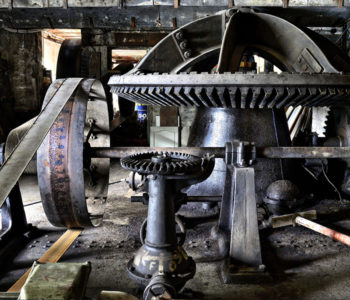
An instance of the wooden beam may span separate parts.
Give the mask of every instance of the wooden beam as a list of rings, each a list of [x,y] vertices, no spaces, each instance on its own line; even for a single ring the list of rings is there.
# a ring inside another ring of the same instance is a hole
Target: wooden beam
[[[80,234],[83,229],[69,229],[38,259],[38,263],[56,263],[64,254]],[[14,284],[13,284],[7,292],[19,292],[25,283],[30,273],[31,268]]]

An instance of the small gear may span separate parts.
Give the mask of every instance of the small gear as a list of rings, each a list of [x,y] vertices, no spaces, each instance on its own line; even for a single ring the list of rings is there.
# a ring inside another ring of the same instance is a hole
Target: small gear
[[[126,157],[121,159],[121,164],[123,168],[142,174],[169,175],[182,174],[192,174],[201,171],[205,158],[201,159],[203,158],[183,153],[175,152],[150,152],[146,153],[140,153]]]

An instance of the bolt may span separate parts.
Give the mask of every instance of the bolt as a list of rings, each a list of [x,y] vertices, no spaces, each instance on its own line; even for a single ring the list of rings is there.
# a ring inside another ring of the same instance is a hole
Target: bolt
[[[185,50],[186,49],[188,48],[188,44],[187,40],[183,40],[185,41],[180,42],[180,44],[179,44],[181,49]]]
[[[184,52],[184,56],[186,59],[190,58],[192,54],[191,50],[188,50]]]
[[[266,266],[262,264],[260,265],[259,266],[259,271],[265,272],[264,271],[266,270]]]
[[[162,284],[159,284],[155,285],[151,288],[152,292],[153,295],[160,296],[164,294],[164,293],[168,291],[167,290]]]
[[[182,40],[184,37],[183,31],[179,30],[181,31],[178,31],[175,35],[176,39],[178,40]]]

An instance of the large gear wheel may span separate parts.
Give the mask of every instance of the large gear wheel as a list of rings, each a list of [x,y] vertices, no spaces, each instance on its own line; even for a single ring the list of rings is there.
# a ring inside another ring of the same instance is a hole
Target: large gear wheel
[[[259,146],[276,146],[287,147],[291,145],[291,137],[296,136],[300,126],[309,122],[312,108],[316,106],[326,107],[334,104],[343,105],[349,98],[349,83],[350,62],[349,57],[327,39],[307,28],[300,28],[285,20],[269,14],[259,13],[247,8],[227,10],[192,22],[172,32],[154,47],[132,71],[120,77],[113,76],[109,82],[113,92],[133,101],[151,105],[166,106],[197,107],[187,145],[195,147],[222,147],[227,142],[235,139],[253,141]],[[273,182],[282,178],[295,179],[295,165],[286,159],[281,163],[276,160],[261,160],[257,166],[256,173],[258,199],[262,199],[268,186]],[[189,195],[222,195],[225,182],[226,167],[222,159],[216,159],[215,169],[207,181],[195,186],[188,191]],[[247,53],[258,56],[281,70],[283,74],[257,72],[257,74],[239,72],[242,59]],[[289,130],[284,108],[302,106],[295,112],[302,110],[307,122],[302,118],[295,121],[294,129]],[[298,85],[294,79],[299,78]],[[339,86],[343,79],[344,85]]]

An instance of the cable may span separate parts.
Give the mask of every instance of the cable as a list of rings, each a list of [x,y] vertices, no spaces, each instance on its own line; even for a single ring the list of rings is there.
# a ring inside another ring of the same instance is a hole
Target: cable
[[[307,167],[302,164],[302,166],[306,172],[307,171],[317,182],[318,180],[318,178],[311,172],[313,171],[310,171]]]
[[[37,202],[33,202],[23,205],[25,207],[37,204],[42,203],[42,201],[35,201]]]
[[[323,163],[321,160],[322,171],[324,176],[328,182],[334,189],[337,194],[338,194],[339,198],[339,199],[342,203],[343,201],[341,194],[334,184],[331,181],[326,174]]]
[[[111,182],[107,185],[117,184],[118,183],[125,182],[126,180],[124,177],[123,179],[113,182]]]

